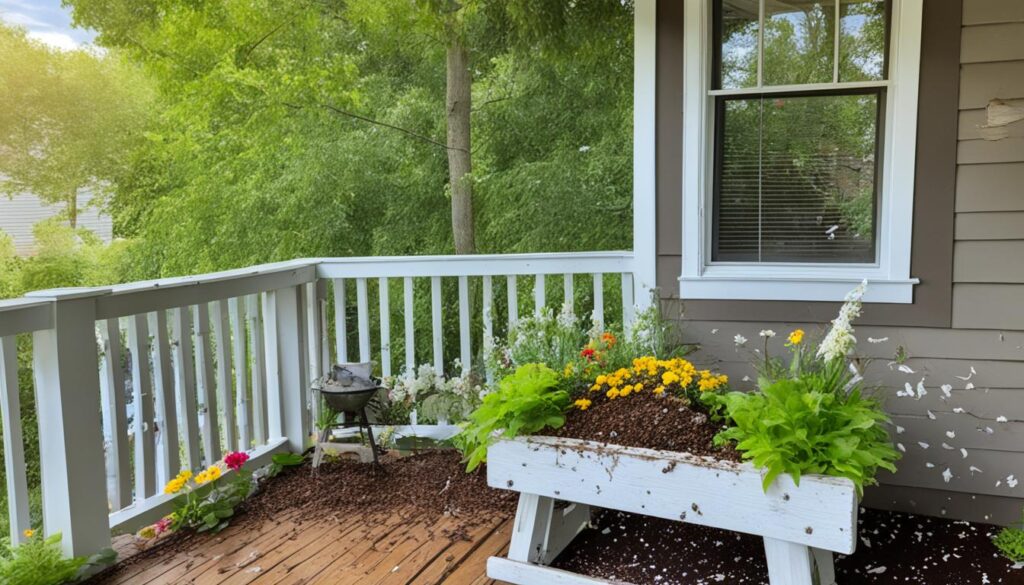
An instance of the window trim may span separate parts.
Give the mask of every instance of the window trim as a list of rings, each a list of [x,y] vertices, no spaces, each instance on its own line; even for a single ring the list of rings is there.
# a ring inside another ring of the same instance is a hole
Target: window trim
[[[823,264],[801,263],[748,264],[739,263],[715,264],[710,263],[711,210],[715,144],[712,120],[715,96],[750,90],[712,90],[712,24],[713,0],[686,0],[684,11],[684,46],[682,274],[679,278],[681,299],[841,301],[849,290],[863,279],[870,281],[865,302],[913,303],[913,287],[920,281],[910,276],[917,124],[923,0],[892,0],[887,81],[855,82],[825,85],[829,88],[843,87],[886,86],[882,171],[878,224],[877,262],[869,264]],[[764,93],[794,91],[794,86],[773,86],[757,90]],[[795,86],[804,91],[815,86]]]

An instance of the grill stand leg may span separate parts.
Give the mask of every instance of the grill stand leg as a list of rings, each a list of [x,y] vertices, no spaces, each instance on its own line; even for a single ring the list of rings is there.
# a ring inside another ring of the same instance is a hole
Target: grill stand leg
[[[377,447],[371,426],[368,418],[365,407],[361,411],[362,420],[365,426],[369,440],[370,447],[373,457],[373,461],[374,465],[379,465]]]

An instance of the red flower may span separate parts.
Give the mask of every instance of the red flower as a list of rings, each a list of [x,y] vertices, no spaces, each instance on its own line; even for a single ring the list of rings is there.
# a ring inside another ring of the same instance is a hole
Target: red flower
[[[165,517],[155,523],[153,526],[154,531],[157,536],[169,530],[171,526],[173,521],[171,517]]]
[[[249,458],[248,454],[241,451],[228,453],[224,458],[224,463],[228,468],[236,471],[242,468],[242,467]]]
[[[592,348],[584,348],[580,353],[581,357],[585,358],[588,360],[592,360],[595,355],[595,350]]]

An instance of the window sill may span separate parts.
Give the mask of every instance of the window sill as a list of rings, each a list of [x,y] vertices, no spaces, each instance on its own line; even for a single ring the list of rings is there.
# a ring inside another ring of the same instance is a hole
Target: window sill
[[[711,276],[705,275],[698,277],[680,276],[680,298],[684,300],[755,300],[778,301],[843,301],[848,293],[860,283],[861,279],[846,277],[831,277],[823,278],[805,277]],[[869,278],[863,302],[913,304],[913,287],[919,283],[919,279],[894,280]]]

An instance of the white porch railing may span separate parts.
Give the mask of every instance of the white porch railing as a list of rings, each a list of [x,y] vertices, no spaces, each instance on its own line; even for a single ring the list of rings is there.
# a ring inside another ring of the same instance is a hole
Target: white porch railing
[[[10,530],[15,542],[29,525],[29,495],[20,415],[17,336],[30,334],[39,435],[43,524],[46,533],[62,532],[66,554],[85,555],[109,546],[111,531],[131,531],[168,513],[171,497],[161,493],[163,484],[181,469],[198,469],[220,459],[228,450],[247,449],[258,464],[280,450],[301,451],[307,446],[316,409],[309,396],[309,383],[333,361],[376,361],[384,375],[425,362],[441,369],[455,357],[468,369],[485,342],[526,310],[540,311],[553,296],[600,321],[613,312],[626,324],[632,319],[635,294],[632,253],[626,252],[599,253],[307,259],[211,274],[106,287],[41,291],[13,301],[0,301],[0,394]],[[621,309],[605,303],[607,286],[621,290]],[[532,288],[533,306],[521,307],[520,283]],[[458,348],[445,349],[445,330],[459,338]],[[418,315],[417,289],[424,307],[429,297],[429,315]],[[562,295],[548,293],[552,281],[561,281]],[[430,342],[417,345],[417,334],[430,331]],[[402,356],[392,355],[392,346],[402,346]]]

